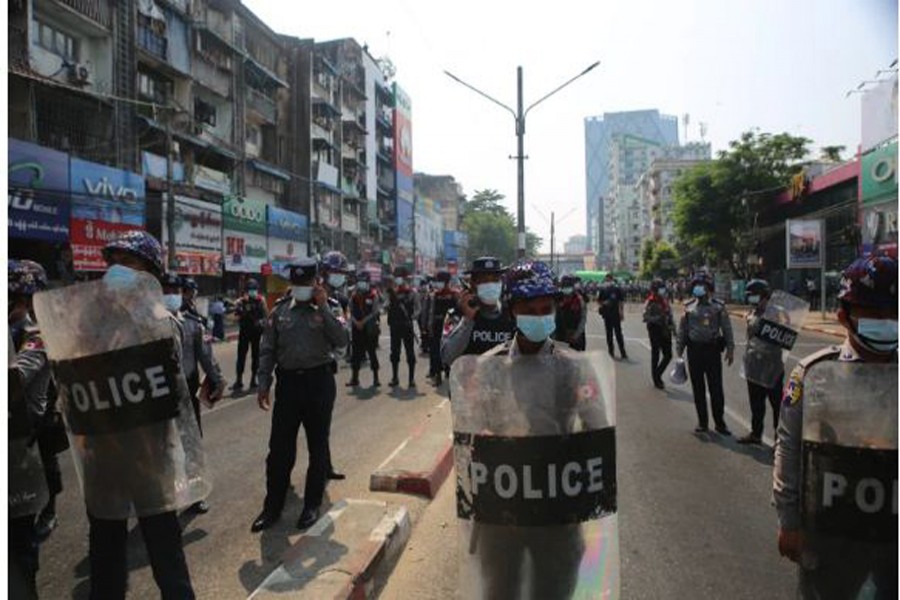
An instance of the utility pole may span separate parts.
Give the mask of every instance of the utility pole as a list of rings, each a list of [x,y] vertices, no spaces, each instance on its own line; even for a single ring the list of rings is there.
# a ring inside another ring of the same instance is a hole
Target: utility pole
[[[555,270],[554,262],[555,256],[555,212],[551,211],[550,241],[550,268]]]
[[[165,131],[166,147],[166,220],[168,264],[168,270],[174,273],[177,269],[178,263],[176,253],[175,208],[175,200],[173,190],[173,163],[172,159],[173,149],[173,141],[171,127],[171,121],[174,113],[170,110],[167,115]]]
[[[418,195],[413,195],[413,206],[411,226],[412,230],[411,232],[412,238],[412,275],[417,271],[417,249],[416,226],[416,212],[418,199]]]

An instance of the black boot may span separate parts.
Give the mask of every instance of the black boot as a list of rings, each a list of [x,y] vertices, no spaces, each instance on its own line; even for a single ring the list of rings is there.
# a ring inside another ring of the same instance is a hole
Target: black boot
[[[355,387],[359,385],[358,375],[359,371],[358,369],[353,369],[351,379],[346,385],[346,387]]]
[[[416,387],[415,380],[415,363],[411,363],[409,366],[409,383],[408,385],[410,389]]]
[[[392,373],[393,373],[391,381],[389,382],[389,386],[394,387],[399,386],[399,381],[398,377],[399,371],[399,363],[392,363]]]
[[[373,369],[373,387],[378,387],[381,385],[379,379],[379,371]]]

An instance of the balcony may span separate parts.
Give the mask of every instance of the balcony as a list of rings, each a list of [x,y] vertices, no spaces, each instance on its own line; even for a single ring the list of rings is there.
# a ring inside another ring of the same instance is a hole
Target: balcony
[[[333,139],[332,134],[320,125],[313,121],[311,124],[311,137],[314,139],[320,139],[326,141],[327,145],[333,147]]]
[[[261,117],[267,121],[274,124],[276,121],[276,105],[274,100],[248,86],[246,95],[247,107],[254,111]]]
[[[359,199],[360,195],[358,187],[355,183],[345,178],[342,178],[341,183],[341,189],[343,194],[345,198],[354,199]]]
[[[105,28],[109,29],[111,25],[111,14],[108,4],[106,0],[56,0],[61,4],[86,17],[92,20]]]
[[[386,116],[385,111],[380,110],[376,110],[376,125],[380,128],[386,133],[391,132],[393,127],[391,119]]]
[[[162,61],[167,61],[167,38],[158,34],[153,31],[148,26],[139,25],[137,38],[138,44],[143,50]]]
[[[218,11],[207,10],[205,15],[195,15],[193,26],[197,29],[206,31],[218,39],[223,43],[234,49],[242,51],[244,45],[243,40],[243,36],[235,32],[231,20]]]
[[[341,229],[345,232],[356,234],[359,234],[360,229],[359,224],[359,219],[357,216],[344,211],[342,217]]]
[[[195,60],[192,61],[192,75],[199,83],[217,94],[226,98],[231,97],[231,84],[232,82],[231,73],[202,58],[195,56]]]

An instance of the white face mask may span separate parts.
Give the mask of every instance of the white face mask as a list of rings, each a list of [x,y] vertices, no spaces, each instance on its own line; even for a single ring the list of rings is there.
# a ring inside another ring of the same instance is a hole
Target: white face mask
[[[356,286],[357,290],[361,292],[367,292],[369,289],[369,283],[365,282],[358,282]]]
[[[659,288],[657,291],[658,296],[662,298],[665,298],[667,294],[667,289],[665,288]]]
[[[300,302],[308,302],[312,298],[312,294],[313,290],[312,286],[292,286],[292,294],[293,298]]]
[[[758,295],[752,295],[747,298],[749,304],[755,306],[759,304],[760,300],[760,296]]]
[[[892,352],[898,348],[898,322],[895,320],[860,318],[857,327],[857,335],[862,343],[876,352],[885,353]]]
[[[332,273],[328,275],[328,282],[332,287],[339,288],[345,284],[346,278],[343,274]]]
[[[258,295],[258,291],[254,289],[248,291],[248,296],[251,298],[256,298]]]
[[[399,287],[404,285],[404,279],[401,277],[395,277],[394,280],[395,285]]]
[[[174,313],[179,310],[182,304],[183,299],[181,294],[163,294],[163,304],[170,312]]]
[[[103,278],[104,282],[109,289],[122,289],[133,286],[137,280],[137,271],[129,267],[118,264],[113,264],[106,272]]]
[[[498,282],[481,283],[477,287],[477,294],[482,303],[489,304],[495,304],[499,301],[502,291],[502,283]]]
[[[570,295],[573,293],[574,289],[571,287],[565,287],[561,289],[561,290],[564,295]]]

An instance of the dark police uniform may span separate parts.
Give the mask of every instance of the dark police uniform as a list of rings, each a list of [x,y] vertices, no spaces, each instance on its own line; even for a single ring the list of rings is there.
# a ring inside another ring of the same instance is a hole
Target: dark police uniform
[[[444,364],[451,365],[454,360],[463,355],[482,354],[498,345],[504,344],[512,340],[515,332],[515,323],[505,310],[498,306],[490,307],[482,305],[473,320],[464,318],[457,326],[444,340],[441,347],[441,353]]]
[[[570,345],[573,350],[584,351],[586,346],[585,325],[586,327],[587,306],[580,293],[574,291],[568,295],[563,295],[558,298],[556,308],[556,330],[553,335],[554,339]]]
[[[259,296],[252,298],[248,294],[237,301],[235,312],[239,320],[239,336],[237,353],[236,376],[235,389],[241,389],[246,357],[249,349],[251,355],[251,377],[250,388],[254,387],[256,383],[256,374],[259,368],[260,341],[267,312],[264,300]]]
[[[277,376],[268,455],[266,461],[267,490],[264,509],[269,515],[278,516],[283,508],[292,470],[296,460],[297,434],[302,423],[306,433],[309,459],[304,495],[305,509],[318,509],[322,501],[329,468],[328,439],[330,416],[336,394],[334,374],[335,366],[332,350],[348,345],[347,332],[328,307],[320,308],[310,302],[299,302],[291,297],[279,304],[268,318],[260,347],[260,366],[258,374],[260,389],[267,390],[271,387],[273,370]]]
[[[734,342],[731,323],[724,304],[717,300],[706,299],[699,301],[695,298],[685,304],[685,315],[681,318],[676,345],[676,351],[679,358],[687,348],[689,373],[698,419],[698,426],[704,429],[708,427],[708,415],[706,397],[706,386],[709,390],[713,417],[717,430],[727,431],[724,419],[724,398],[721,351],[727,349],[733,352]]]
[[[351,324],[351,333],[352,349],[351,362],[352,374],[351,385],[358,384],[358,375],[363,359],[367,356],[374,378],[373,385],[379,385],[379,363],[377,355],[377,346],[379,333],[377,319],[380,309],[380,300],[376,289],[370,289],[365,292],[355,291],[350,300],[350,313],[353,321],[365,321],[362,330]]]
[[[441,358],[441,347],[443,335],[445,318],[448,312],[457,307],[459,298],[456,292],[449,288],[440,287],[432,293],[429,302],[429,320],[431,329],[430,344],[430,364],[429,375],[435,378],[435,383],[440,386],[443,370],[443,366]],[[443,286],[445,282],[438,282],[437,285]]]
[[[747,334],[748,346],[747,353],[751,350],[750,345],[754,344],[753,350],[756,360],[766,360],[768,364],[775,364],[780,365],[780,372],[773,386],[769,388],[749,380],[747,381],[749,401],[751,410],[751,435],[756,438],[761,438],[764,428],[765,407],[767,399],[772,411],[774,431],[778,431],[779,416],[784,376],[782,349],[776,345],[754,340],[763,323],[763,315],[765,311],[757,307],[747,315]]]
[[[414,373],[416,361],[414,338],[414,324],[420,312],[416,294],[411,288],[404,286],[398,289],[388,288],[388,321],[391,341],[390,356],[393,372],[392,385],[398,385],[398,370],[400,358],[401,344],[404,350],[409,371],[409,385],[414,386]]]
[[[598,292],[599,314],[603,317],[607,344],[610,355],[614,356],[613,335],[617,341],[622,358],[627,358],[621,325],[622,319],[620,311],[625,300],[624,293],[620,287],[613,282],[603,284]]]
[[[671,307],[667,300],[659,296],[654,292],[645,303],[643,318],[646,325],[651,346],[651,373],[654,384],[658,387],[663,387],[662,377],[672,357],[672,332],[674,328],[674,322]]]
[[[220,367],[214,356],[203,318],[190,312],[182,312],[180,316],[183,333],[182,353],[182,367],[187,383],[198,426],[202,434],[200,403],[197,393],[200,387],[200,372],[198,365],[209,379],[213,390],[220,388],[224,383]]]

